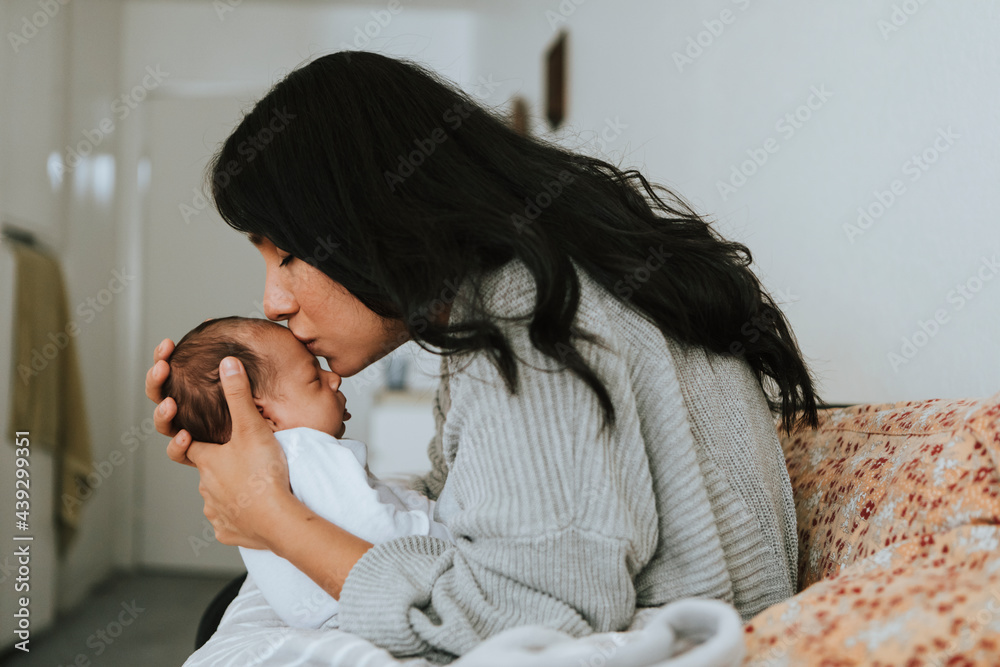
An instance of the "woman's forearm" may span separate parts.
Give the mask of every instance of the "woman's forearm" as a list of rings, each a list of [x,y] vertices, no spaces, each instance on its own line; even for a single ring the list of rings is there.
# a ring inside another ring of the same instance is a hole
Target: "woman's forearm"
[[[271,551],[290,562],[309,577],[334,598],[339,600],[344,583],[353,566],[373,545],[320,517],[293,496],[289,495],[274,518],[268,541]]]

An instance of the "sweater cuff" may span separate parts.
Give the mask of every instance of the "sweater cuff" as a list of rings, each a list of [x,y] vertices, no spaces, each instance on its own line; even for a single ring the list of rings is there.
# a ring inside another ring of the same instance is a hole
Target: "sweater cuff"
[[[414,631],[410,619],[411,613],[423,613],[422,609],[430,609],[432,591],[435,581],[451,566],[453,546],[441,539],[427,536],[407,536],[374,545],[355,563],[344,583],[339,601],[339,617],[341,630],[358,635],[398,656],[426,656],[433,649]]]

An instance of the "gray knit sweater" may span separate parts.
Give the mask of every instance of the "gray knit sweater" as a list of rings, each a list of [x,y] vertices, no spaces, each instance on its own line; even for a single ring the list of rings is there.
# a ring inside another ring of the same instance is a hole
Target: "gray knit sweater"
[[[771,413],[749,366],[742,360],[684,347],[667,339],[638,309],[608,292],[575,264],[582,291],[576,326],[598,335],[609,349],[575,340],[576,348],[603,380],[616,408],[615,429],[598,433],[603,414],[595,393],[580,379],[531,346],[526,322],[498,322],[520,361],[518,394],[510,395],[497,369],[484,354],[444,357],[434,409],[437,431],[428,448],[433,470],[414,487],[437,501],[437,516],[458,539],[454,546],[434,537],[404,537],[374,546],[352,567],[340,599],[340,626],[400,656],[421,656],[444,663],[467,652],[484,639],[513,626],[540,623],[577,636],[626,628],[637,607],[662,605],[686,596],[709,597],[731,602],[745,619],[795,593],[797,552],[796,521],[790,484]],[[503,317],[527,315],[534,305],[534,279],[523,263],[517,259],[484,276],[481,284],[486,312]],[[470,313],[471,283],[464,282],[454,302],[449,321],[463,321]]]

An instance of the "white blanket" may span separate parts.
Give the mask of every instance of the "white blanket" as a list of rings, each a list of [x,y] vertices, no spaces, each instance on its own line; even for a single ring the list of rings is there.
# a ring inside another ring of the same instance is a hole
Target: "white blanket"
[[[514,628],[494,636],[451,664],[456,667],[582,667],[593,665],[604,667],[735,667],[741,664],[745,649],[741,621],[734,607],[716,600],[686,599],[662,607],[639,610],[628,632],[604,633],[574,639],[560,632],[539,626]],[[248,667],[260,665],[297,667],[432,667],[432,663],[422,659],[398,660],[386,651],[357,636],[335,629],[308,629],[292,628],[282,623],[249,575],[237,597],[227,610],[215,635],[184,663],[184,667]]]

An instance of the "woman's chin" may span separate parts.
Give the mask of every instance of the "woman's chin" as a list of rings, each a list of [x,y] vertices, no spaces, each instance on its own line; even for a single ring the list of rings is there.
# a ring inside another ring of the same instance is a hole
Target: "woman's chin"
[[[329,370],[342,377],[347,377],[348,375],[343,371],[350,371],[351,369],[346,367],[343,361],[337,357],[320,354],[319,356],[326,360]]]
[[[359,368],[356,364],[349,361],[345,362],[343,359],[335,357],[322,357],[326,360],[330,370],[338,375],[342,378],[346,378],[351,377],[363,370],[367,366],[362,366]]]

